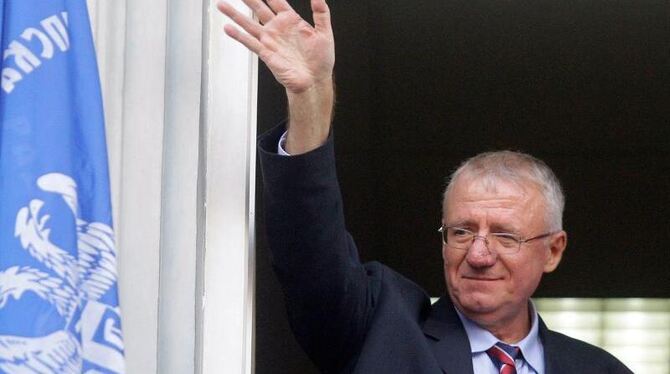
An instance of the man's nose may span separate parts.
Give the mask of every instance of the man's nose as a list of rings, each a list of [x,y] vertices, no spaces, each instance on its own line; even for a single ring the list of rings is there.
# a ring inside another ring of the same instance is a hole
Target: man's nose
[[[466,260],[471,267],[476,268],[480,268],[493,266],[495,263],[497,258],[497,254],[489,249],[489,244],[485,236],[475,236],[472,244],[468,250]]]

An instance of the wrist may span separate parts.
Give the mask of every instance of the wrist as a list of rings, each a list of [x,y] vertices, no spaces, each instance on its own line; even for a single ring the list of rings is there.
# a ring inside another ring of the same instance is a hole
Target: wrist
[[[332,101],[334,97],[334,84],[332,76],[325,79],[313,82],[315,83],[310,86],[300,91],[294,91],[287,88],[286,92],[289,104],[294,104],[303,105],[307,104],[312,105],[321,105],[326,104],[329,100],[332,107]]]
[[[286,149],[290,154],[298,154],[307,152],[318,147],[324,143],[329,135],[334,103],[334,85],[332,77],[312,85],[309,89],[298,93],[287,91],[288,102],[289,106],[289,119]]]

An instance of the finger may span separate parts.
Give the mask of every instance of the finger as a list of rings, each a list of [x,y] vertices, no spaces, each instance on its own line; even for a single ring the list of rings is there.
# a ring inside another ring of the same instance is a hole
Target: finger
[[[221,2],[216,5],[220,11],[227,16],[234,22],[239,26],[243,28],[246,32],[252,35],[256,38],[259,38],[262,29],[259,23],[236,10],[233,6],[225,2]]]
[[[224,28],[225,33],[233,39],[237,41],[259,56],[263,48],[262,44],[255,38],[248,34],[241,31],[236,27],[230,24],[226,24]]]
[[[311,0],[311,6],[313,14],[313,18],[316,30],[321,32],[332,33],[332,28],[330,18],[330,12],[329,8],[324,0]]]
[[[267,0],[268,5],[269,5],[274,12],[277,13],[285,11],[293,11],[293,9],[288,3],[286,0]]]
[[[243,0],[244,3],[251,8],[258,18],[260,22],[264,24],[270,21],[275,15],[275,14],[263,1],[259,0]]]

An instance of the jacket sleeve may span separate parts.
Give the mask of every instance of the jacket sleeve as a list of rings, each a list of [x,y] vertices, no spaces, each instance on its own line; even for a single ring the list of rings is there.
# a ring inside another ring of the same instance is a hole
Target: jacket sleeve
[[[324,371],[339,371],[353,358],[362,344],[368,324],[374,310],[381,274],[380,266],[372,266],[368,269],[360,263],[356,247],[345,227],[341,195],[337,179],[332,134],[323,146],[305,154],[294,156],[281,156],[276,153],[278,141],[285,128],[281,124],[260,137],[259,148],[264,187],[266,232],[274,269],[284,291],[290,323],[297,340],[316,364]]]

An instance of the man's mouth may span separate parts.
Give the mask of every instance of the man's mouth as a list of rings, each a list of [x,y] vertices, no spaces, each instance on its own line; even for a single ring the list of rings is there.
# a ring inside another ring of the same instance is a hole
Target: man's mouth
[[[475,276],[465,275],[461,277],[468,280],[481,281],[496,281],[502,279],[501,277],[481,276]]]

